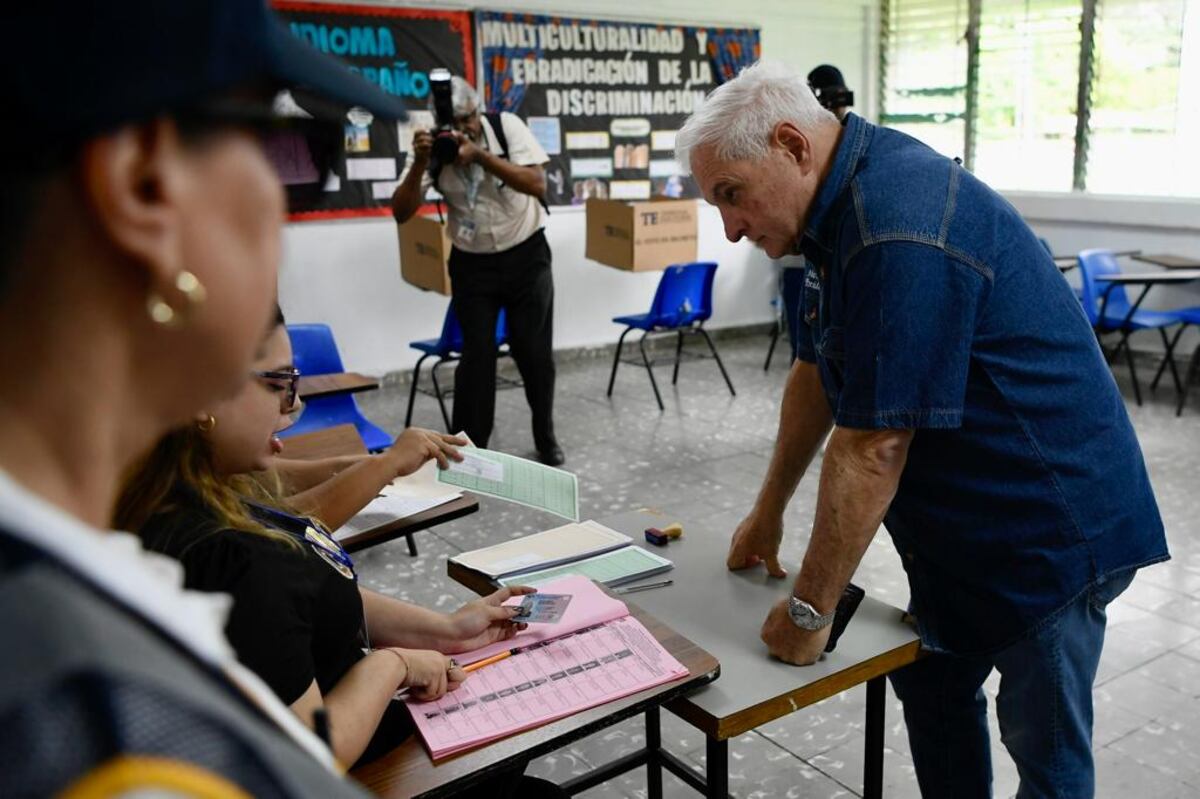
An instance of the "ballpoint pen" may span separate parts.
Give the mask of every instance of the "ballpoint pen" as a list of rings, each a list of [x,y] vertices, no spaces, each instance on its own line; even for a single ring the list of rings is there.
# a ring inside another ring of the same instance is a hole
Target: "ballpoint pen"
[[[663,581],[614,589],[616,593],[623,594],[656,588],[669,586],[673,584],[673,580],[670,579]]]

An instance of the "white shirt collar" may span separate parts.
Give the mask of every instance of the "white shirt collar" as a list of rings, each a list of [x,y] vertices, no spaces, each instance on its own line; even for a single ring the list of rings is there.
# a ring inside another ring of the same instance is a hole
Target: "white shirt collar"
[[[130,533],[96,530],[21,486],[0,469],[0,527],[13,536],[45,552],[73,569],[116,600],[149,620],[193,654],[226,673],[259,708],[316,759],[334,770],[339,770],[328,748],[308,730],[259,678],[239,664],[223,632],[231,602],[229,595],[183,589],[183,568],[177,560],[143,549],[140,540]]]

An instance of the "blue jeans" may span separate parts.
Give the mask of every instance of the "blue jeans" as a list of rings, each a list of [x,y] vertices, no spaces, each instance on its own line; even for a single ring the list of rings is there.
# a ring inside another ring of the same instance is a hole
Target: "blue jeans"
[[[1091,746],[1093,718],[1092,689],[1104,640],[1107,605],[1127,588],[1135,575],[1132,570],[1107,577],[1025,637],[997,653],[975,657],[935,654],[889,676],[895,691],[903,703],[911,750],[922,796],[967,799],[992,796],[992,773],[984,682],[994,667],[1002,674],[996,704],[1002,740],[1015,763],[1020,777],[1017,799],[1041,797],[1093,797],[1094,769]]]

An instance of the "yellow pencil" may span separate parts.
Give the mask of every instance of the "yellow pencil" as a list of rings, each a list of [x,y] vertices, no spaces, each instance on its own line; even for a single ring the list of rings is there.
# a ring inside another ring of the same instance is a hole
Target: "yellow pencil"
[[[497,662],[507,658],[514,654],[519,650],[511,649],[481,660],[462,666],[462,670],[469,673],[483,667]]]

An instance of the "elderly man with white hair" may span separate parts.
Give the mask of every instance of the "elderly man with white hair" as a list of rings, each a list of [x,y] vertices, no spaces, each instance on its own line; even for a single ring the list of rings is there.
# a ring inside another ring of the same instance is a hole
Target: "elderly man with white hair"
[[[1137,568],[1168,558],[1164,531],[1138,443],[1111,374],[1074,296],[1035,236],[1010,205],[959,165],[909,137],[849,114],[843,124],[820,106],[803,78],[775,65],[757,64],[715,91],[677,134],[677,157],[692,171],[708,202],[719,208],[729,240],[749,239],[773,257],[800,251],[808,260],[798,354],[784,391],[777,445],[755,505],[733,535],[727,566],[735,570],[762,564],[776,577],[786,576],[778,557],[786,505],[826,436],[813,529],[791,598],[774,606],[761,630],[771,655],[801,666],[821,657],[837,601],[881,523],[891,535],[909,579],[911,604],[928,657],[891,676],[902,702],[921,793],[938,797],[990,796],[991,767],[983,683],[994,668],[1002,674],[997,704],[1002,739],[1020,771],[1020,797],[1093,795],[1092,688],[1105,633],[1105,606],[1128,586]]]
[[[481,114],[478,93],[458,75],[451,81],[457,160],[447,164],[430,164],[434,137],[427,130],[414,134],[411,164],[392,197],[393,217],[402,224],[416,212],[430,187],[436,186],[449,207],[449,230],[453,245],[449,263],[454,309],[463,333],[462,358],[456,370],[452,428],[467,433],[476,445],[486,447],[493,428],[496,373],[495,331],[500,310],[506,311],[509,348],[519,369],[531,411],[534,442],[540,461],[555,467],[565,462],[553,426],[553,401],[556,372],[552,351],[553,307],[554,292],[550,249],[544,234],[546,212],[542,204],[546,189],[544,166],[550,158],[522,120],[512,113]]]

